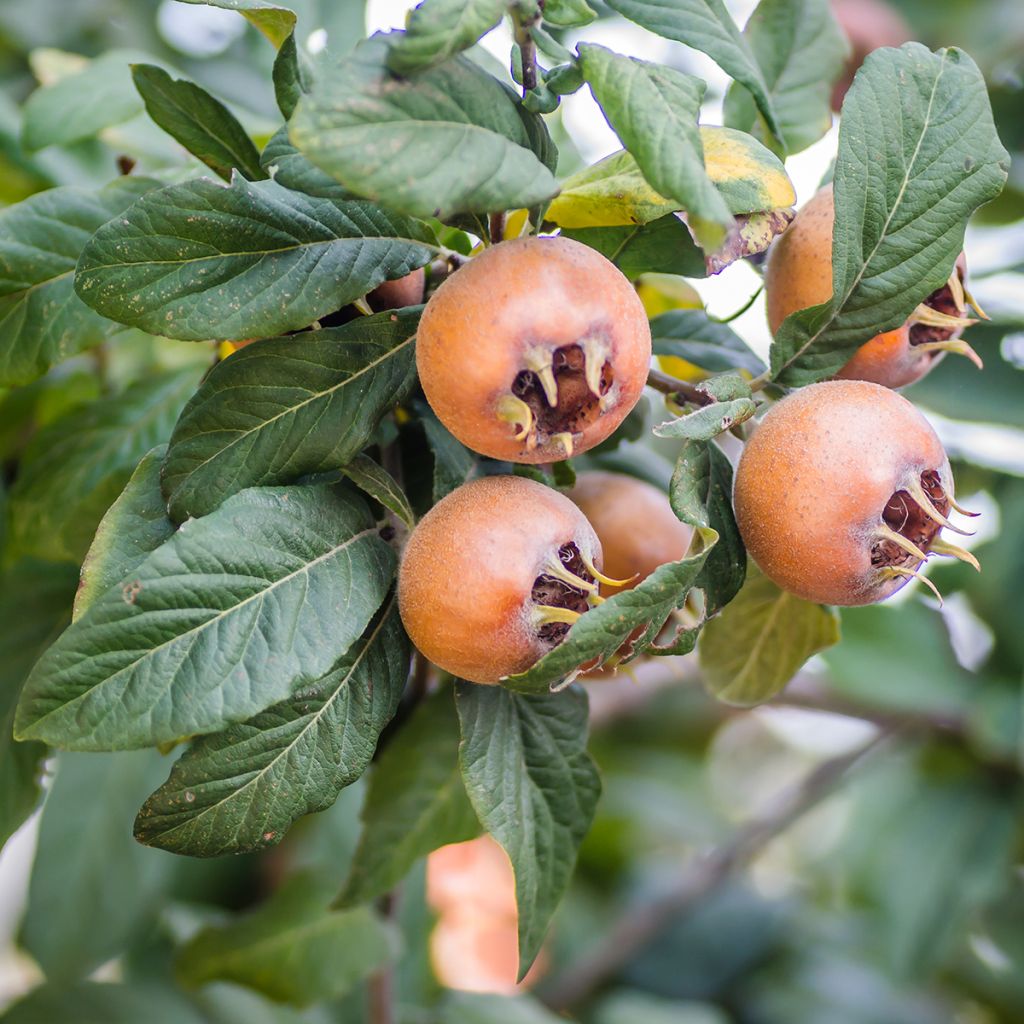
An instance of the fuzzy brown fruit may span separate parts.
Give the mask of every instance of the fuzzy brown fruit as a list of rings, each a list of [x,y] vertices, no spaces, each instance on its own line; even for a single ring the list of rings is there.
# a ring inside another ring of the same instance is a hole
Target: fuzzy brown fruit
[[[524,463],[556,462],[595,446],[612,433],[638,401],[646,381],[651,355],[651,336],[643,305],[629,281],[606,259],[590,247],[561,237],[533,237],[506,241],[487,249],[446,280],[429,299],[418,328],[416,352],[420,380],[430,405],[447,428],[467,447],[494,458]]]
[[[981,359],[961,337],[964,328],[978,321],[965,315],[970,304],[983,316],[964,286],[966,264],[962,253],[946,285],[931,294],[899,328],[869,338],[839,372],[837,377],[870,381],[892,388],[905,387],[926,375],[948,350],[966,356],[981,367]],[[774,244],[765,271],[765,292],[769,325],[774,335],[790,313],[828,301],[832,295],[832,240],[834,217],[833,186],[823,187],[801,210],[793,222]]]
[[[568,496],[578,505],[595,530],[602,545],[604,570],[608,576],[630,581],[621,587],[611,586],[602,587],[602,594],[609,596],[637,585],[662,564],[684,558],[692,540],[692,528],[679,520],[672,510],[666,493],[647,483],[625,474],[596,471],[581,473]]]
[[[415,305],[423,302],[426,278],[424,269],[420,268],[400,278],[384,282],[368,294],[366,298],[369,306],[375,312]]]
[[[973,556],[940,537],[942,526],[964,533],[946,518],[955,505],[951,471],[946,453],[930,424],[910,402],[887,388],[865,381],[829,381],[806,387],[784,398],[769,411],[746,444],[737,469],[734,498],[737,521],[748,552],[764,573],[782,588],[807,600],[836,605],[862,605],[884,600],[905,585],[931,554],[953,555],[977,567]]]
[[[842,75],[834,87],[832,97],[832,109],[838,112],[857,71],[869,53],[880,47],[887,46],[898,47],[912,38],[911,30],[899,12],[883,0],[832,0],[832,9],[836,19],[851,45],[851,53]]]
[[[571,626],[597,599],[598,582],[606,579],[600,571],[602,555],[599,539],[583,513],[567,497],[541,484],[515,476],[493,476],[472,481],[449,494],[424,517],[411,534],[402,559],[398,592],[401,616],[407,632],[422,654],[442,669],[471,682],[494,684],[509,675],[524,671],[562,640]]]

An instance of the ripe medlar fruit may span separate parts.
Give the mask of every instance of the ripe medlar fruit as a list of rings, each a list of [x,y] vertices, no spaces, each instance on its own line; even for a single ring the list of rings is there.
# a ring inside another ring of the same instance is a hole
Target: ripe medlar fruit
[[[628,581],[622,587],[602,587],[602,594],[610,595],[635,586],[661,565],[684,558],[692,538],[692,528],[679,520],[673,512],[666,493],[648,483],[624,474],[595,471],[581,473],[568,496],[582,511],[596,532],[603,550],[603,569],[609,576]]]
[[[862,605],[884,600],[907,583],[931,554],[950,554],[978,567],[972,555],[940,537],[943,525],[964,534],[946,518],[955,505],[949,461],[931,425],[910,402],[887,388],[865,381],[829,381],[808,386],[782,399],[764,418],[746,445],[737,468],[734,498],[737,523],[749,553],[764,573],[785,590],[808,600],[837,605]]]
[[[424,268],[420,268],[400,278],[384,282],[365,296],[369,307],[375,312],[415,305],[423,302],[426,279]]]
[[[428,302],[419,325],[416,348],[419,377],[429,403],[443,423],[465,446],[493,458],[525,463],[558,461],[593,447],[612,433],[638,401],[646,380],[651,354],[651,331],[641,302],[626,277],[607,259],[586,245],[560,237],[529,237],[502,242],[487,249],[443,282]]]
[[[411,533],[402,559],[398,591],[401,618],[413,642],[423,655],[446,672],[473,682],[490,684],[527,669],[562,640],[573,623],[598,600],[598,582],[618,583],[600,573],[602,554],[599,540],[583,513],[567,497],[541,484],[514,475],[479,478],[456,489],[428,512]]]
[[[947,283],[923,301],[900,328],[879,334],[865,342],[838,374],[840,378],[866,380],[897,389],[917,381],[932,369],[947,351],[965,355],[980,367],[982,362],[974,351],[960,336],[964,328],[978,321],[965,316],[969,304],[982,313],[964,286],[966,264],[962,253]],[[827,301],[832,297],[832,244],[834,205],[832,185],[825,186],[811,199],[771,248],[764,279],[769,324],[774,335],[788,314]]]

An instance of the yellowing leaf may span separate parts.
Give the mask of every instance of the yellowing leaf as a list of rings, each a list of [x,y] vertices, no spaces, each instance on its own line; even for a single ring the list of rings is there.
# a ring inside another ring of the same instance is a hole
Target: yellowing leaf
[[[573,175],[564,182],[561,193],[551,202],[545,218],[561,227],[571,229],[648,223],[668,213],[680,210],[680,205],[661,196],[648,184],[631,154],[622,150]],[[780,160],[752,136],[732,129],[702,125],[700,131],[704,152],[706,170],[734,215],[758,213],[788,208],[796,202],[795,190]]]

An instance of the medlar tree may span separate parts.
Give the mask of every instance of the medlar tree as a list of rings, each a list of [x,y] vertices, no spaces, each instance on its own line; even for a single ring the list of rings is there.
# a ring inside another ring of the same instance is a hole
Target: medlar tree
[[[176,957],[183,981],[232,980],[296,1005],[333,997],[372,974],[372,1020],[392,1019],[382,973],[395,951],[388,893],[431,850],[487,832],[505,849],[515,873],[521,977],[535,962],[595,812],[602,785],[588,750],[585,673],[695,652],[712,693],[732,705],[753,706],[778,694],[805,660],[839,639],[836,606],[880,601],[918,576],[932,552],[975,560],[939,533],[963,528],[947,455],[923,416],[894,390],[932,369],[973,321],[961,257],[968,218],[1000,193],[1009,171],[979,69],[963,50],[911,43],[870,53],[843,100],[833,180],[789,226],[797,199],[782,161],[823,137],[848,48],[825,0],[762,0],[742,33],[719,0],[606,0],[613,13],[707,55],[731,78],[722,125],[701,123],[706,83],[692,74],[567,36],[598,17],[584,0],[423,0],[403,30],[371,36],[342,57],[306,53],[288,7],[263,0],[205,0],[246,17],[275,48],[276,131],[254,135],[208,90],[155,62],[131,63],[132,92],[71,105],[90,68],[51,68],[25,110],[29,148],[89,138],[138,108],[191,156],[169,167],[129,166],[111,183],[40,190],[0,213],[3,323],[0,382],[37,402],[36,381],[78,352],[94,352],[97,368],[153,349],[178,352],[176,368],[142,374],[122,393],[58,399],[70,411],[37,431],[11,464],[4,600],[27,621],[14,679],[4,694],[2,833],[8,837],[38,802],[40,769],[50,752],[160,750],[149,765],[161,776],[133,823],[139,843],[196,859],[269,850],[369,771],[363,831],[341,894],[297,875],[250,921],[188,928]],[[724,323],[697,309],[648,319],[635,285],[646,274],[700,279],[764,255],[773,340],[767,364]],[[623,148],[593,165],[559,174],[560,99],[589,88]],[[652,432],[676,458],[665,498],[615,481],[651,436],[649,408],[663,406]],[[503,18],[512,24],[511,84],[473,48]],[[314,936],[280,961],[267,949],[289,927]],[[59,974],[52,943],[28,936],[44,969]],[[651,354],[685,360],[683,377],[651,368]],[[99,946],[70,973],[84,973],[118,951]],[[66,562],[82,565],[72,613]],[[611,551],[634,570],[623,579],[607,573]],[[130,753],[124,762],[124,785],[139,783]],[[760,631],[742,627],[756,606]],[[760,614],[785,600],[784,617]]]

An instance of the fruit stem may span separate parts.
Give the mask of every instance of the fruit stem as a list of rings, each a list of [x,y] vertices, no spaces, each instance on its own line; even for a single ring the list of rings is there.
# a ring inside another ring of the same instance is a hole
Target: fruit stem
[[[506,214],[503,212],[491,213],[488,218],[488,233],[491,244],[496,244],[500,242],[504,239],[506,220]]]
[[[765,371],[752,379],[749,384],[751,392],[755,393],[762,390],[772,382],[771,371]]]
[[[715,400],[713,396],[688,382],[682,381],[659,370],[651,369],[648,373],[647,384],[654,389],[669,396],[678,396],[688,403],[703,406],[714,404]]]

